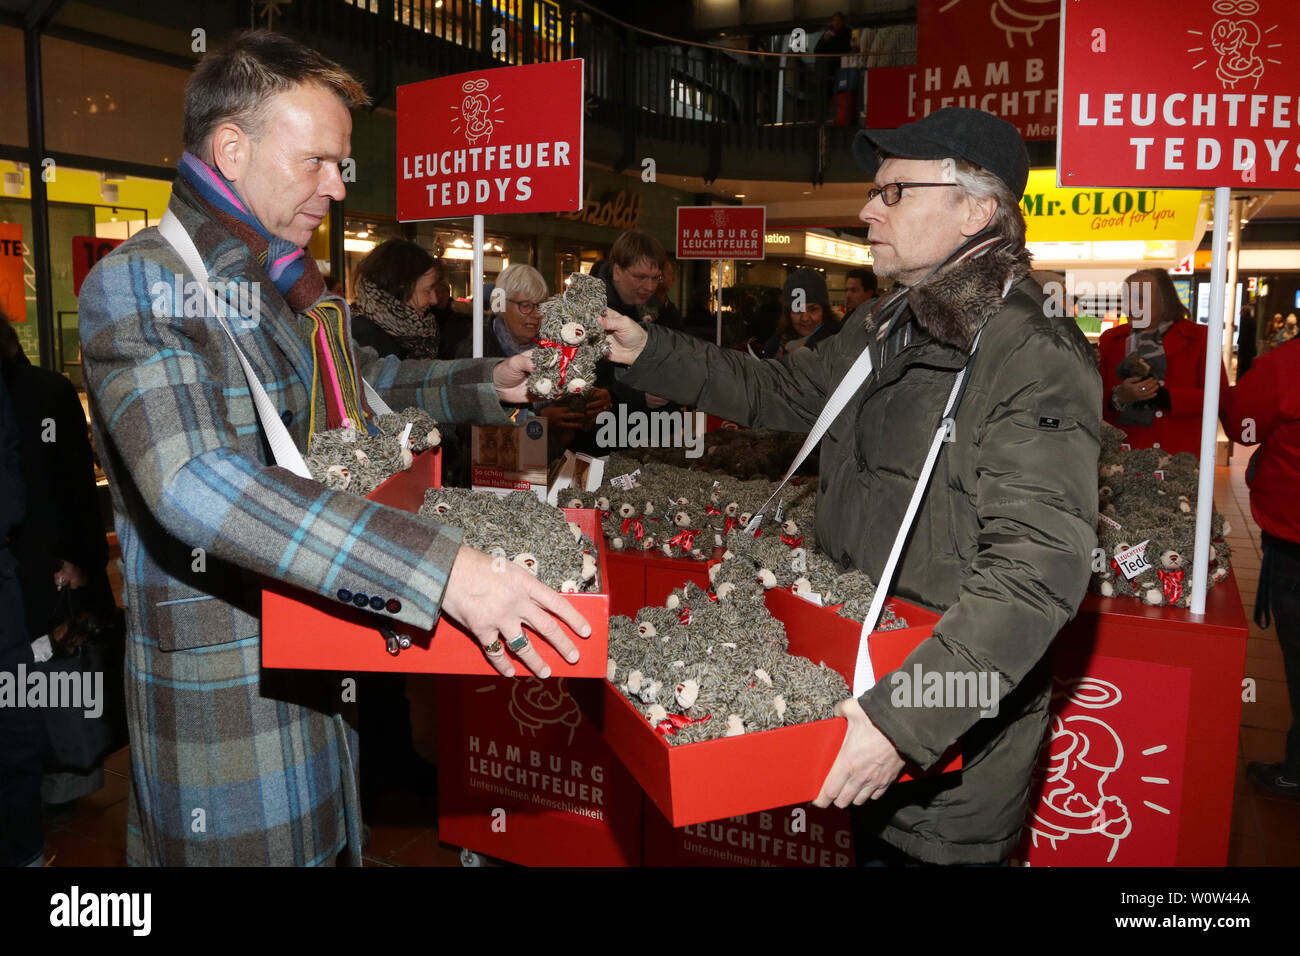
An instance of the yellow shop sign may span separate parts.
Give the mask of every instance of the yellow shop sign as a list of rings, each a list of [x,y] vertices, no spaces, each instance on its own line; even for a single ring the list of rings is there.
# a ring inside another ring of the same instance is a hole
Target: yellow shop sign
[[[1204,193],[1196,190],[1134,189],[1079,189],[1057,187],[1055,169],[1031,169],[1022,205],[1025,214],[1028,242],[1094,241],[1159,239],[1166,240],[1190,240],[1195,238],[1198,214]]]

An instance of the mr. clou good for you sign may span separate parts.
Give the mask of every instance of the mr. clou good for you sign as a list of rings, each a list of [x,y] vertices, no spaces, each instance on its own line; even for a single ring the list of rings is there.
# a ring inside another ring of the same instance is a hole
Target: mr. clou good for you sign
[[[1137,5],[1130,0],[1071,0],[1065,4],[1062,35],[1061,106],[1058,166],[1062,186],[1300,188],[1300,35],[1294,30],[1300,7],[1295,0],[1151,0]]]
[[[583,122],[583,60],[575,59],[559,62],[482,70],[405,85],[397,88],[397,216],[402,221],[438,219],[480,214],[556,212],[582,208]]]

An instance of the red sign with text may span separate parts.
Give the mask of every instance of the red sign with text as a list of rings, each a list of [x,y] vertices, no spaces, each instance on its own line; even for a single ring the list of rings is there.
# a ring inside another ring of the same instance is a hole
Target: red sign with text
[[[941,108],[953,106],[983,109],[1012,123],[1026,140],[1051,139],[1056,135],[1060,0],[920,0],[918,8],[918,66],[874,68],[868,72],[867,127],[888,128],[915,121]]]
[[[697,206],[693,207],[677,207],[676,244],[677,259],[722,259],[753,260],[762,259],[765,254],[765,206]]]
[[[601,681],[544,680],[516,677],[440,678],[437,683],[439,839],[511,862],[537,866],[639,866],[642,861],[642,791],[602,738],[600,729],[584,716],[574,694],[600,694]]]
[[[26,296],[24,278],[23,246],[22,225],[15,223],[0,223],[0,306],[13,322],[27,322]]]
[[[652,805],[647,805],[645,817],[645,866],[774,867],[849,867],[855,863],[852,827],[849,810],[835,808],[819,809],[809,803],[736,816],[675,829]]]
[[[559,62],[482,70],[397,87],[397,216],[402,222],[474,215],[570,211],[582,208],[583,128],[583,60],[573,59]]]
[[[74,295],[79,295],[81,287],[87,274],[94,265],[125,240],[91,236],[73,236],[72,243],[73,286]]]
[[[1300,42],[1295,33],[1296,0],[1159,0],[1137,5],[1128,0],[1076,0],[1066,5],[1061,72],[1061,133],[1058,143],[1058,175],[1063,186],[1300,188]]]

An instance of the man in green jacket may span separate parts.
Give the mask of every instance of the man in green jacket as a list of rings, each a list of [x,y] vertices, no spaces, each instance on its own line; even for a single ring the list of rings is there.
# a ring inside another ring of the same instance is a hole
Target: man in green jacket
[[[840,702],[849,727],[817,805],[857,806],[858,855],[948,864],[996,863],[1005,859],[1021,833],[1033,767],[1047,727],[1053,638],[1076,611],[1085,591],[1095,538],[1101,389],[1088,344],[1074,323],[1045,307],[1044,294],[1030,276],[1020,201],[1028,175],[1028,153],[1012,125],[979,111],[950,107],[896,130],[862,131],[854,145],[855,158],[875,183],[859,216],[869,227],[876,273],[894,279],[892,294],[859,306],[824,346],[764,362],[607,312],[604,322],[625,382],[746,425],[807,432],[860,352],[870,348],[875,370],[831,426],[822,443],[816,539],[844,568],[861,568],[878,581],[959,370],[969,365],[967,383],[900,562],[892,593],[942,613],[940,621],[899,670],[904,675],[977,676],[1001,698],[992,708],[957,698],[921,708],[886,674],[861,697]],[[965,764],[960,772],[895,784],[906,761],[928,770],[959,740]]]

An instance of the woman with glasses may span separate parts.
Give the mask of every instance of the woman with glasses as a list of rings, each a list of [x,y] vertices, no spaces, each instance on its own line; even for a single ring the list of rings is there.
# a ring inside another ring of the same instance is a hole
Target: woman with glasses
[[[509,264],[497,277],[494,287],[504,293],[505,308],[501,313],[486,315],[483,339],[483,357],[509,357],[532,348],[541,324],[540,303],[549,296],[545,280],[538,270],[528,264]],[[579,431],[594,424],[594,417],[610,405],[608,391],[597,388],[587,394],[585,410],[578,410],[568,399],[551,404],[533,406],[537,414],[547,418],[550,432],[554,438],[552,448],[569,446]],[[468,335],[459,346],[457,358],[472,356],[472,340]]]

